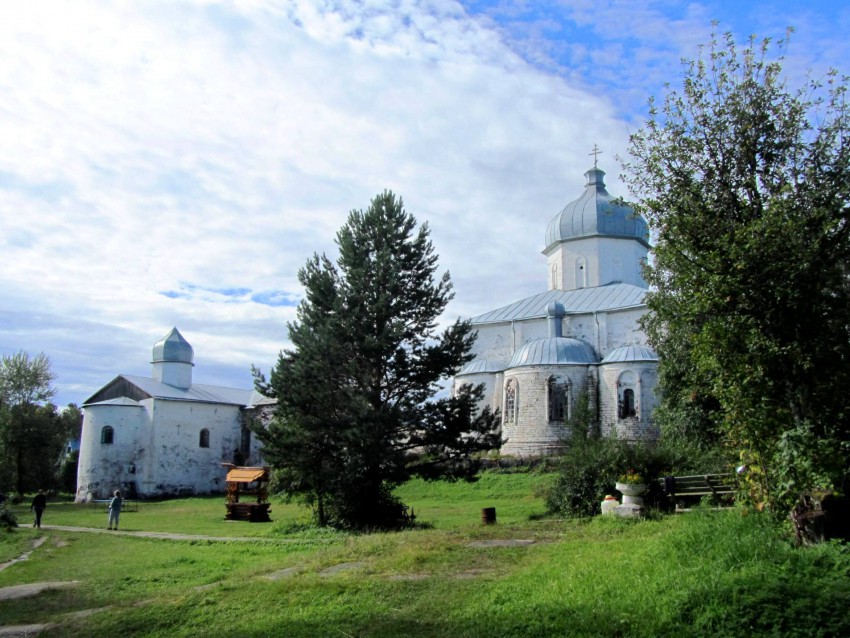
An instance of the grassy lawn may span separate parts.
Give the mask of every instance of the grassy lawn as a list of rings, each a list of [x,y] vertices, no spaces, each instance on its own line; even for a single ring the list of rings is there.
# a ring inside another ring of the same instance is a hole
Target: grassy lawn
[[[599,518],[589,521],[546,520],[538,490],[552,477],[538,474],[486,474],[476,485],[413,482],[399,491],[427,528],[388,534],[352,535],[309,528],[309,514],[295,505],[274,503],[272,524],[224,523],[222,499],[195,498],[142,504],[139,512],[122,514],[123,528],[236,537],[257,537],[257,541],[175,541],[100,533],[74,533],[24,527],[0,537],[3,561],[27,549],[37,536],[48,539],[29,558],[0,572],[0,587],[53,580],[77,580],[77,587],[46,592],[30,598],[0,601],[0,625],[51,622],[50,636],[537,636],[850,636],[850,550],[837,544],[795,550],[767,519],[740,511],[698,513],[639,521]],[[44,524],[104,527],[106,513],[79,506],[49,503]],[[497,507],[498,525],[483,526],[479,516],[481,507]],[[484,540],[534,540],[527,545],[493,546]]]

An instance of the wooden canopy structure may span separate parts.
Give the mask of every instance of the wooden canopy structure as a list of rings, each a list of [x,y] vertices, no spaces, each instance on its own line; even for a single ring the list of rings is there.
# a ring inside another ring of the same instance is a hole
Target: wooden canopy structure
[[[268,497],[269,467],[246,467],[229,464],[222,464],[229,468],[226,478],[226,520],[244,520],[252,522],[270,522],[270,505]],[[240,502],[240,498],[246,496],[256,497],[256,502]]]

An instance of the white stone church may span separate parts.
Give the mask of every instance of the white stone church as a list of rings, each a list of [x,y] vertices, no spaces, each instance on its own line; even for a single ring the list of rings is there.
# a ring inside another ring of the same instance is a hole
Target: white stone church
[[[79,458],[76,500],[82,501],[107,497],[117,488],[131,498],[224,492],[225,463],[262,465],[259,445],[248,426],[252,419],[268,420],[273,402],[255,391],[196,384],[192,380],[194,350],[175,328],[153,346],[152,377],[119,375],[83,403],[84,415]]]
[[[604,172],[595,166],[585,173],[587,181],[583,195],[567,205],[549,223],[545,237],[549,289],[470,319],[478,334],[473,359],[454,378],[454,388],[466,383],[486,385],[485,404],[502,411],[503,455],[539,456],[558,452],[570,436],[569,422],[580,396],[586,392],[600,434],[632,440],[658,437],[650,417],[656,404],[657,355],[649,348],[637,320],[648,311],[644,301],[647,288],[640,270],[649,250],[646,221],[629,208],[615,203],[603,184]]]

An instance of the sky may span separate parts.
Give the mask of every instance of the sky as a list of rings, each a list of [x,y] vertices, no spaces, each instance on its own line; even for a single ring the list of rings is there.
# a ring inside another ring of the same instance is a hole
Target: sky
[[[694,58],[713,31],[778,39],[794,27],[784,66],[792,79],[823,75],[831,66],[848,73],[850,2],[613,0],[160,0],[156,1],[18,0],[0,4],[0,355],[45,352],[53,366],[56,405],[81,404],[117,374],[150,375],[151,348],[174,326],[195,348],[194,382],[250,389],[252,364],[268,372],[288,343],[287,327],[303,294],[296,274],[314,252],[336,257],[335,236],[351,210],[367,208],[372,197],[388,188],[403,198],[407,211],[429,226],[442,271],[450,271],[456,294],[442,319],[447,324],[546,290],[545,229],[551,218],[582,193],[595,144],[610,193],[627,197],[617,158],[627,155],[629,134],[641,128],[649,97],[681,84],[683,58]]]

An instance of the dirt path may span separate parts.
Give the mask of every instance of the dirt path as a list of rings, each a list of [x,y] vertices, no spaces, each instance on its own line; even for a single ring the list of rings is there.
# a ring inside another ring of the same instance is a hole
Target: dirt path
[[[175,540],[202,540],[222,542],[234,541],[239,542],[263,542],[286,543],[301,543],[306,541],[295,539],[260,537],[223,537],[200,535],[142,531],[109,530],[101,528],[95,528],[49,525],[43,525],[42,530],[53,530],[69,532],[97,533],[111,535],[118,535]],[[309,543],[315,543],[318,539],[310,539]]]

